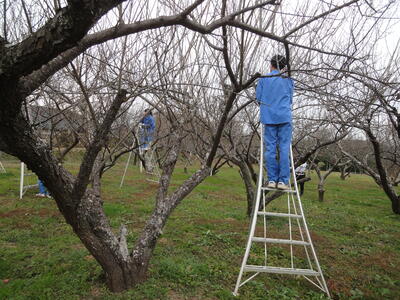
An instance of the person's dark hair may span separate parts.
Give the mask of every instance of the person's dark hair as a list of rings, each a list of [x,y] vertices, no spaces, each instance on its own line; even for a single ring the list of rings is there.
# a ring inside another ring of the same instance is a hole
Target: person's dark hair
[[[152,115],[152,110],[149,109],[145,109],[144,112],[149,115]]]
[[[287,63],[286,62],[286,58],[284,56],[280,55],[274,55],[271,59],[271,61],[270,62],[273,67],[279,70],[280,70],[286,67]]]

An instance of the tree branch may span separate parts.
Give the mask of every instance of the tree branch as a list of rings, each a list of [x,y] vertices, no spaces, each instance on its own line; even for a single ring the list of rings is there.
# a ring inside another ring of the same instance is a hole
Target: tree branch
[[[6,76],[8,77],[12,76],[17,77],[28,74],[44,65],[61,53],[73,47],[82,38],[98,19],[114,7],[125,0],[83,0],[81,1],[70,1],[68,6],[60,9],[56,16],[48,21],[44,26],[19,43],[6,49],[4,54],[0,57],[0,79]]]
[[[73,193],[75,200],[78,201],[83,195],[89,182],[89,178],[96,158],[99,152],[107,141],[106,137],[107,137],[110,128],[116,116],[121,105],[125,99],[127,91],[122,89],[117,95],[106,115],[105,119],[101,125],[96,131],[95,137],[92,142],[89,146],[82,160],[82,163],[77,177],[74,184]]]

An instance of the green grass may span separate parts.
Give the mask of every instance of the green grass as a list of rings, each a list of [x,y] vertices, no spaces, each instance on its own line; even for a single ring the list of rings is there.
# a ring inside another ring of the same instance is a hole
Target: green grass
[[[327,299],[324,295],[301,277],[261,274],[239,289],[240,297],[234,298],[232,294],[240,266],[248,232],[245,192],[237,169],[228,167],[204,182],[173,212],[158,243],[150,267],[149,280],[136,288],[120,294],[111,294],[105,286],[101,269],[65,222],[52,199],[34,198],[35,190],[29,190],[22,200],[18,200],[19,166],[18,161],[2,160],[8,174],[0,174],[0,299]],[[306,190],[302,199],[309,226],[320,261],[331,292],[335,299],[400,299],[400,217],[392,214],[389,201],[371,179],[362,175],[353,175],[345,181],[340,180],[338,174],[333,174],[327,179],[325,201],[319,203],[316,187],[316,178],[306,184]],[[123,189],[118,188],[124,166],[122,162],[104,175],[103,183],[104,212],[110,217],[112,225],[117,231],[121,223],[127,224],[129,231],[128,240],[132,246],[153,208],[157,185],[150,182],[133,166],[129,169]],[[276,247],[269,250],[272,261],[288,263],[288,252]],[[188,177],[179,165],[173,177],[172,189]],[[271,233],[280,234],[288,227],[283,221],[275,221],[270,224]],[[273,203],[271,209],[281,210],[285,205],[285,198],[280,198]],[[252,259],[259,260],[263,255],[263,249],[254,247]],[[67,161],[66,166],[75,173],[79,165],[73,161]],[[300,255],[296,263],[305,263]]]

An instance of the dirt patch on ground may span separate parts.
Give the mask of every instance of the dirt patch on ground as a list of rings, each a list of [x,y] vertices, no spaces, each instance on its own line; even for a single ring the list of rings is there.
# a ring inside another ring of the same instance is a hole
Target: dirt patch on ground
[[[158,244],[165,245],[174,245],[174,242],[173,241],[166,238],[159,238],[157,242]]]
[[[132,181],[131,185],[134,186],[138,186],[141,190],[142,191],[132,193],[131,195],[132,199],[138,198],[139,199],[147,198],[155,194],[158,188],[158,184],[154,182],[144,179],[140,179],[138,180]],[[143,186],[147,186],[146,187],[143,191],[142,188]]]
[[[168,299],[175,300],[185,300],[186,298],[172,290],[171,290],[167,292]]]
[[[43,208],[39,210],[27,209],[17,209],[4,213],[0,213],[0,218],[10,218],[30,216],[51,217],[59,217],[61,216],[59,212],[57,211],[44,208]]]
[[[86,259],[84,260],[91,261],[95,260],[93,256],[92,255],[88,255],[84,257]]]
[[[10,224],[11,228],[18,229],[29,229],[34,226],[29,218],[33,216],[38,216],[42,218],[55,218],[61,220],[63,219],[61,215],[58,211],[44,208],[37,210],[31,209],[22,208],[18,209],[15,209],[4,213],[0,213],[0,219],[8,220],[6,219],[12,220],[12,223]],[[11,221],[6,221],[9,222]]]
[[[5,213],[0,213],[0,218],[10,218],[24,216],[30,215],[32,212],[31,210],[25,209],[16,209]]]
[[[369,268],[373,266],[378,266],[383,269],[388,270],[393,269],[393,271],[395,270],[392,266],[398,265],[399,261],[398,257],[393,254],[392,252],[385,251],[383,252],[377,252],[360,257],[360,262],[365,268]]]
[[[227,218],[223,219],[195,219],[194,222],[196,224],[202,225],[207,224],[212,224],[225,225],[224,227],[223,225],[223,229],[226,229],[226,226],[227,226],[233,229],[242,230],[247,228],[248,224],[238,220],[231,218]]]
[[[62,217],[61,213],[57,210],[52,210],[44,208],[41,209],[34,214],[43,217]]]
[[[216,298],[214,298],[204,297],[203,295],[199,296],[184,296],[179,294],[172,290],[169,290],[167,294],[167,299],[174,300],[189,300],[187,299],[194,300],[201,300],[199,299],[207,300],[211,300]]]
[[[101,299],[102,294],[102,290],[98,287],[92,287],[90,291],[90,293],[93,298],[88,298],[91,299]]]
[[[241,195],[228,193],[223,191],[215,192],[217,191],[210,191],[206,193],[208,199],[222,200],[226,200],[241,201],[245,200],[245,194]]]

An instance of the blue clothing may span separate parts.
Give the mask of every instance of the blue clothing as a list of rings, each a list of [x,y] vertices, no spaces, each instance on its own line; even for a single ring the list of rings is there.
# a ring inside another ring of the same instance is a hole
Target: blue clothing
[[[291,110],[293,94],[294,84],[292,78],[284,78],[278,75],[280,71],[276,70],[272,70],[267,76],[275,75],[275,77],[266,77],[259,80],[256,90],[256,97],[260,105],[260,122],[263,124],[280,124],[290,122],[292,121],[292,115]]]
[[[142,124],[147,128],[149,132],[153,133],[155,129],[155,120],[153,116],[151,115],[147,115],[141,120],[141,124]]]
[[[41,180],[39,178],[38,183],[39,189],[39,193],[48,196],[46,195],[50,195],[49,194],[45,186]]]
[[[290,175],[290,169],[289,154],[292,132],[292,116],[291,109],[293,96],[294,84],[292,79],[280,76],[278,70],[273,70],[266,76],[273,76],[262,78],[259,81],[256,90],[256,97],[260,105],[260,121],[264,126],[264,140],[265,146],[264,157],[265,165],[268,175],[268,181],[281,182],[288,184]],[[276,158],[277,145],[279,148],[279,164]]]
[[[155,120],[153,116],[151,115],[147,115],[142,119],[140,123],[141,125],[139,133],[139,137],[140,147],[143,149],[148,149],[150,146],[150,144],[153,140],[153,136],[155,129]]]
[[[292,126],[290,122],[276,125],[264,125],[264,145],[265,149],[264,154],[264,160],[268,175],[268,181],[281,182],[288,184],[290,175],[290,168],[289,155],[292,133]],[[277,145],[279,145],[279,164],[276,158],[276,153]]]

